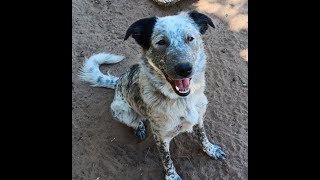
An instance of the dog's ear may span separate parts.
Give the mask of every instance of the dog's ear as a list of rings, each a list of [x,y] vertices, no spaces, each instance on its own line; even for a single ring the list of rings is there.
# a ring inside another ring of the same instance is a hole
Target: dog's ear
[[[156,22],[156,17],[151,17],[147,18],[141,19],[133,23],[128,29],[125,36],[124,40],[127,40],[130,35],[135,39],[137,43],[145,49],[149,49],[151,41],[151,35],[153,31],[154,26]]]
[[[196,11],[196,10],[192,10],[194,11],[189,12],[189,15],[194,21],[198,26],[201,34],[204,34],[209,27],[208,25],[209,25],[214,28],[215,28],[215,26],[212,21],[209,17],[203,14]]]

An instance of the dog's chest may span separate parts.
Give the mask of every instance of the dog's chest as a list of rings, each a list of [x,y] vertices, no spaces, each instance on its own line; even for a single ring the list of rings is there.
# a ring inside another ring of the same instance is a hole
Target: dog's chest
[[[199,98],[185,100],[181,101],[178,101],[171,104],[167,104],[162,106],[158,106],[158,110],[153,113],[154,117],[155,118],[151,118],[159,129],[161,131],[169,137],[173,137],[181,132],[186,132],[184,131],[192,132],[192,129],[194,125],[198,123],[199,118],[201,114],[201,109],[198,108],[200,107],[205,110],[205,106],[201,107],[201,97],[197,97]]]
[[[192,132],[193,128],[194,125],[197,124],[199,117],[199,112],[196,111],[194,107],[189,106],[184,109],[173,108],[170,112],[167,113],[167,116],[159,121],[159,127],[161,127],[161,133],[165,138],[169,138],[170,139],[183,132]]]
[[[192,127],[198,122],[199,117],[199,113],[196,108],[195,105],[192,104],[185,107],[185,109],[176,109],[176,112],[172,111],[172,119],[176,120],[175,121],[175,128],[172,129],[175,129],[183,131],[192,131]]]

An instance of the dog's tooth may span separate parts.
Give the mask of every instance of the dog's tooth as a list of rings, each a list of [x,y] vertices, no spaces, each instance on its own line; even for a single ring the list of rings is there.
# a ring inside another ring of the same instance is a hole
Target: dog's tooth
[[[181,89],[183,90],[178,90],[180,94],[181,93],[186,93],[190,91],[190,89]]]
[[[176,85],[175,87],[177,91],[180,91],[178,87]]]

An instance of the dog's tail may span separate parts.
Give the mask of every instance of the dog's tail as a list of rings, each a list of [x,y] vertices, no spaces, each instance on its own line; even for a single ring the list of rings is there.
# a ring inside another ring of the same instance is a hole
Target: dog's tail
[[[117,83],[118,77],[113,76],[109,74],[107,75],[103,74],[98,67],[102,64],[111,64],[119,62],[124,59],[124,56],[114,55],[115,54],[102,53],[98,53],[100,54],[95,54],[85,61],[82,67],[80,68],[79,75],[80,80],[81,80],[85,81],[91,84],[91,86],[98,87],[103,87],[115,89],[115,87]]]

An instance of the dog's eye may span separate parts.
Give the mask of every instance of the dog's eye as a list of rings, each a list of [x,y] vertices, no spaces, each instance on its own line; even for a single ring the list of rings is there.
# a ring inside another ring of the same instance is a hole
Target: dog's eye
[[[187,37],[188,42],[189,41],[192,41],[194,38],[189,36],[190,37]]]
[[[155,44],[161,45],[165,45],[166,43],[166,41],[162,39],[162,40],[159,41]]]

